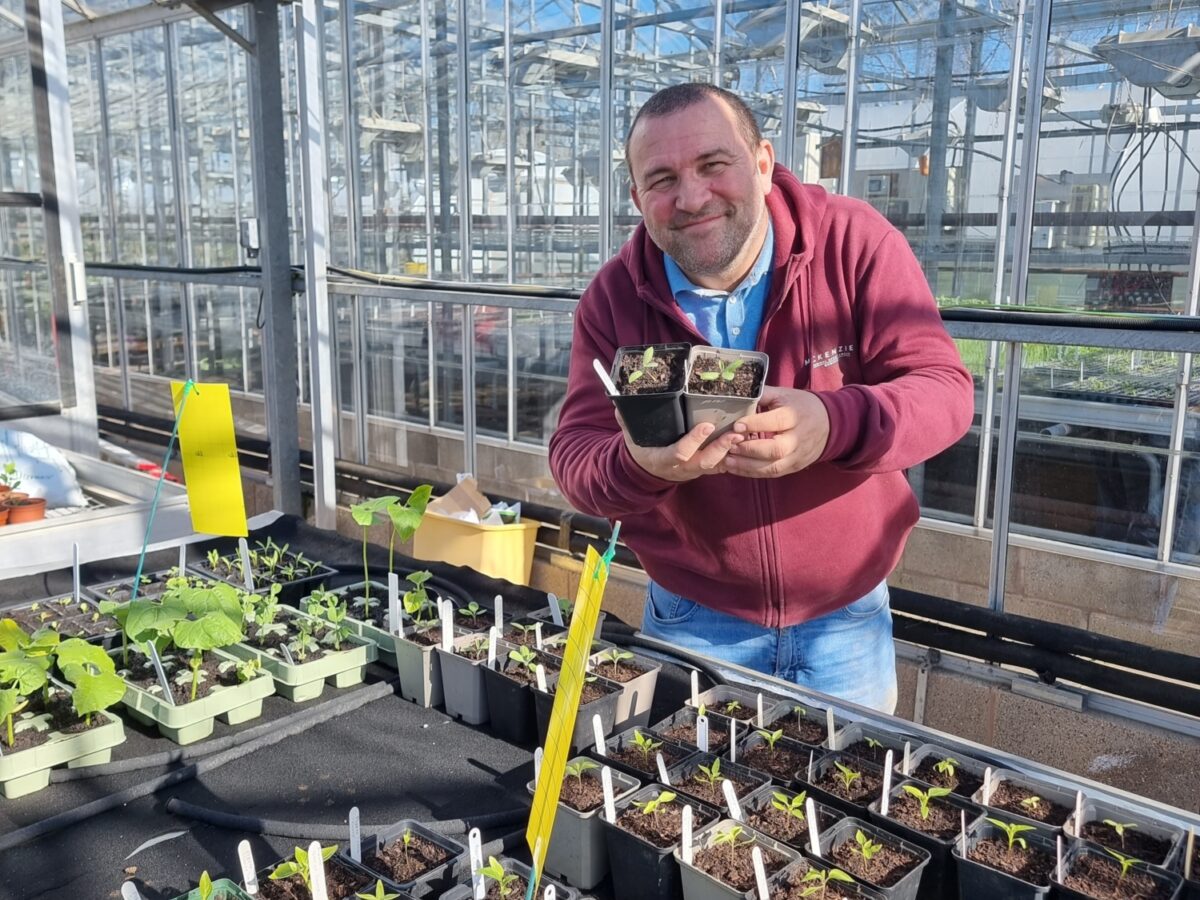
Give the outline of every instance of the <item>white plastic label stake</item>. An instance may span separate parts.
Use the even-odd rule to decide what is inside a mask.
[[[543,894],[543,900],[556,900],[556,893],[554,885],[547,885]]]
[[[441,619],[442,633],[442,649],[450,653],[453,648],[453,620],[454,610],[452,602],[448,599],[443,602]]]
[[[683,861],[689,865],[693,863],[693,856],[694,850],[693,843],[693,812],[690,803],[684,806],[682,817],[682,827],[681,848]]]
[[[288,647],[286,644],[280,644],[278,648],[282,653],[287,664],[294,666],[295,662]]]
[[[73,587],[73,600],[77,606],[81,600],[79,548],[78,543],[72,543],[72,565]]]
[[[494,623],[502,632],[503,628],[503,595],[497,594],[494,599]]]
[[[691,700],[692,707],[699,708],[699,674],[697,670],[693,669],[690,674]]]
[[[905,777],[909,777],[911,773],[911,743],[906,741],[904,745],[902,771]]]
[[[667,786],[671,786],[666,766],[661,752],[657,752],[656,755],[657,769],[661,783]]]
[[[399,576],[395,573],[389,573],[388,578],[388,593],[389,627],[392,634],[403,634],[402,611],[400,606],[399,583]]]
[[[472,891],[474,900],[484,900],[486,889],[485,878],[479,873],[483,866],[481,835],[478,828],[472,828],[468,835],[472,883]]]
[[[559,606],[557,595],[551,592],[547,594],[547,603],[554,625],[558,627],[563,627],[563,623],[562,612]]]
[[[348,818],[349,824],[349,834],[350,840],[349,851],[352,859],[356,862],[361,862],[362,858],[361,851],[361,836],[360,813],[358,806],[355,806],[350,809]]]
[[[1077,791],[1076,798],[1074,818],[1074,828],[1076,836],[1080,836],[1082,832],[1083,815],[1084,797],[1082,791]]]
[[[593,735],[595,744],[595,751],[597,755],[602,757],[606,756],[606,743],[603,726],[600,715],[597,713],[592,716]]]
[[[136,886],[132,881],[126,881],[122,883],[121,894],[122,900],[144,900]]]
[[[322,857],[321,847],[319,841],[314,841],[309,845],[308,852],[312,900],[328,900],[328,895],[324,861]]]
[[[810,750],[810,755],[807,768],[807,782],[811,784],[813,777],[814,755],[814,751]]]
[[[722,790],[731,818],[739,822],[744,822],[744,817],[736,793],[732,784],[729,779],[723,779],[722,784]]]
[[[1056,877],[1061,884],[1063,877],[1063,862],[1062,839],[1061,835],[1056,836]]]
[[[152,640],[145,643],[146,654],[150,657],[160,685],[162,689],[165,701],[171,706],[176,706],[168,679],[156,648]]]
[[[705,753],[709,752],[710,741],[709,734],[709,721],[707,715],[701,715],[696,718],[697,740],[697,744],[700,750]]]
[[[1196,829],[1193,827],[1189,829],[1184,858],[1184,878],[1191,879],[1193,872],[1193,857],[1195,853],[1196,837]]]
[[[819,825],[813,798],[810,796],[806,798],[806,814],[809,828],[810,844],[810,849],[813,855],[819,859],[823,858],[820,849],[820,842]]]
[[[612,773],[610,767],[604,765],[601,770],[601,778],[604,797],[604,806],[605,816],[610,824],[615,824],[616,820],[615,801],[615,794],[612,779]]]
[[[242,879],[247,893],[254,897],[258,892],[258,885],[255,865],[249,840],[243,840],[238,844],[237,851],[242,873]]]
[[[543,693],[548,693],[548,689],[545,670],[543,665],[539,663],[535,669],[537,685],[538,690]]]
[[[963,859],[967,860],[967,830],[965,810],[960,810],[960,852]]]
[[[544,752],[543,747],[537,747],[534,752],[533,760],[534,762],[534,783],[536,787],[540,781],[540,776]]]
[[[251,570],[250,558],[248,544],[245,538],[239,538],[238,543],[239,553],[242,565],[244,586],[247,591],[253,591],[253,574]]]
[[[888,813],[894,761],[893,760],[893,752],[890,748],[886,754],[883,775],[883,780],[880,804],[880,815],[886,817]]]
[[[756,710],[757,716],[757,728],[765,728],[765,723],[763,697],[761,692],[757,694]]]
[[[829,749],[833,751],[838,751],[837,740],[835,730],[835,723],[834,714],[832,708],[826,708],[826,715],[827,733]]]
[[[497,655],[497,644],[499,637],[499,631],[497,627],[493,626],[489,631],[487,667],[492,670],[496,669]]]
[[[731,762],[736,762],[737,746],[737,719],[730,718],[730,737],[729,758]]]
[[[761,849],[757,846],[752,848],[752,857],[759,900],[769,900],[769,891],[763,858]]]
[[[187,562],[187,543],[181,543],[179,549],[178,570],[181,577],[185,574]]]
[[[534,626],[535,646],[538,651],[542,651],[543,647],[542,622],[536,622]]]
[[[982,789],[982,802],[985,807],[990,805],[992,789],[992,771],[991,767],[986,767],[984,775],[984,781]]]

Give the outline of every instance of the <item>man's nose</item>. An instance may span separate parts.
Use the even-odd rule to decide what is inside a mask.
[[[695,213],[702,209],[712,196],[707,180],[694,174],[686,173],[681,176],[676,196],[676,207],[681,211]]]

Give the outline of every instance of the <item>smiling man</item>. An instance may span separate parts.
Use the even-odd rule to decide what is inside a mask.
[[[890,713],[896,702],[895,661],[886,581],[920,512],[903,471],[948,447],[966,431],[973,413],[973,384],[941,322],[928,284],[904,237],[868,205],[803,183],[776,161],[749,108],[735,95],[710,85],[684,83],[659,91],[638,112],[625,145],[632,197],[644,222],[586,290],[577,310],[566,400],[550,446],[550,466],[563,495],[581,511],[623,521],[622,536],[650,576],[642,630],[653,637]],[[629,439],[591,368],[593,357],[607,365],[619,346],[682,341],[769,353],[768,383],[757,411],[705,447],[712,425],[699,425],[669,448],[640,448]]]

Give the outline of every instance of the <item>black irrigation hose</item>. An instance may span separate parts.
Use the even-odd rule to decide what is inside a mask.
[[[166,805],[166,810],[173,814],[220,828],[248,833],[316,840],[347,840],[349,835],[348,825],[319,823],[314,824],[282,821],[228,813],[193,804],[173,797]],[[486,830],[525,821],[529,814],[528,806],[515,809],[473,816],[468,819],[440,820],[418,823],[425,828],[441,834],[451,835],[464,834],[472,828]],[[364,834],[377,833],[390,825],[375,826],[363,825],[360,830]]]
[[[186,762],[246,744],[281,728],[289,728],[297,724],[315,724],[334,715],[344,714],[394,691],[399,678],[393,678],[311,708],[261,724],[240,732],[189,746],[141,757],[131,758],[104,764],[73,769],[56,769],[51,771],[51,783],[59,783],[124,774]]]
[[[190,780],[249,754],[273,745],[287,738],[306,731],[314,725],[342,714],[391,693],[395,683],[394,679],[353,694],[354,700],[361,701],[353,705],[346,702],[324,704],[322,710],[325,715],[292,722],[288,727],[275,729],[253,741],[210,755],[183,767],[27,826],[0,837],[0,852],[5,851],[44,836],[72,826],[171,786]]]

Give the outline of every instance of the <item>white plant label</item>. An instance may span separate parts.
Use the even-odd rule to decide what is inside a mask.
[[[556,893],[554,885],[547,885],[543,894],[543,900],[556,900]]]
[[[186,570],[187,560],[187,543],[181,543],[179,547],[178,572],[181,577],[183,576]]]
[[[729,758],[731,762],[736,762],[737,750],[737,719],[730,718],[730,735]]]
[[[535,642],[535,646],[538,651],[543,651],[543,643],[542,624],[540,621],[535,623],[534,628]]]
[[[601,757],[606,757],[606,743],[603,726],[599,713],[593,715],[592,719],[593,733],[596,754]]]
[[[545,670],[544,666],[539,663],[535,669],[537,685],[538,690],[543,693],[548,693],[548,689]]]
[[[693,834],[693,812],[690,803],[684,806],[682,817],[682,829],[681,848],[683,861],[690,866],[693,862],[694,845]]]
[[[361,862],[362,858],[361,847],[361,835],[360,812],[358,807],[355,806],[350,809],[348,818],[349,828],[349,849],[351,857],[355,862]]]
[[[502,632],[503,628],[503,615],[504,617],[503,605],[504,601],[502,595],[498,594],[494,598],[494,623]]]
[[[325,866],[319,841],[312,841],[308,848],[308,855],[311,884],[311,890],[312,900],[328,900],[328,893],[326,881]]]
[[[540,782],[540,777],[542,764],[544,756],[544,749],[540,746],[535,749],[533,758],[534,764],[534,780],[535,788]]]
[[[238,844],[237,851],[242,873],[242,879],[247,893],[254,897],[258,893],[257,870],[253,858],[252,849],[248,840],[243,840]]]
[[[709,721],[707,715],[699,715],[696,720],[697,738],[697,744],[700,750],[705,753],[709,752],[710,741],[709,732]]]
[[[1062,837],[1060,835],[1056,837],[1056,877],[1061,884],[1063,877],[1063,860]]]
[[[880,815],[886,817],[888,813],[894,761],[893,758],[893,752],[890,748],[886,754],[883,775],[883,781],[880,802]]]
[[[690,674],[691,702],[692,706],[698,709],[700,704],[699,701],[699,674],[697,670],[693,669]]]
[[[770,895],[768,886],[766,873],[761,849],[758,847],[752,847],[752,859],[754,867],[756,884],[758,893],[757,895],[760,900],[769,900]]]
[[[826,719],[829,748],[834,751],[838,750],[837,742],[837,738],[835,730],[835,720],[832,708],[826,709]]]
[[[1082,791],[1077,791],[1076,798],[1074,818],[1074,831],[1076,836],[1082,835],[1084,796]]]
[[[739,822],[743,822],[744,818],[742,810],[732,783],[729,779],[723,779],[722,784],[722,790],[726,805],[730,813],[730,817]]]
[[[497,659],[497,644],[499,637],[499,631],[497,627],[493,626],[489,631],[487,667],[495,671]]]
[[[551,592],[547,594],[547,603],[553,623],[556,627],[563,627],[563,623],[562,612],[559,606],[557,595]]]
[[[253,576],[250,559],[248,544],[246,538],[238,538],[239,555],[241,560],[244,585],[246,590],[252,592],[254,588],[253,583]]]
[[[911,773],[911,743],[906,741],[904,746],[902,771],[905,777],[908,777]]]
[[[1189,831],[1184,858],[1185,862],[1184,871],[1184,878],[1191,879],[1193,872],[1193,858],[1195,853],[1196,837],[1196,830],[1193,826]]]
[[[441,619],[442,633],[442,649],[450,653],[453,648],[453,618],[454,610],[452,602],[448,599],[443,602]]]
[[[820,843],[819,824],[816,812],[815,804],[813,798],[810,796],[806,798],[806,814],[809,827],[810,845],[810,849],[813,855],[819,859],[823,858],[820,849]]]
[[[669,787],[671,786],[665,762],[661,752],[657,752],[656,757],[657,769],[661,783]]]
[[[484,900],[486,889],[485,878],[479,873],[483,866],[482,845],[480,832],[478,828],[472,828],[468,835],[470,861],[472,881],[472,891],[474,900]]]
[[[168,680],[160,658],[156,648],[152,641],[148,641],[145,645],[146,653],[150,658],[154,668],[166,702],[171,706],[176,706],[173,696],[170,684]]]
[[[278,648],[282,653],[287,664],[293,666],[295,665],[295,661],[286,643],[278,645]]]
[[[960,810],[960,852],[963,859],[967,860],[967,830],[965,810]]]
[[[394,634],[403,635],[403,617],[400,603],[399,584],[399,576],[395,573],[389,573],[388,578],[388,590],[389,630]]]
[[[604,799],[604,803],[605,817],[610,824],[615,824],[616,820],[615,801],[615,793],[612,778],[612,773],[610,767],[604,765],[601,770],[601,777]]]
[[[81,600],[80,573],[79,546],[77,542],[72,544],[72,565],[73,587],[73,601],[78,605]]]
[[[806,780],[811,784],[813,777],[814,755],[814,751],[810,750],[810,755],[807,768],[807,776]]]
[[[991,767],[986,767],[984,775],[984,781],[982,789],[982,802],[984,806],[989,806],[992,792],[992,771]]]
[[[765,728],[765,722],[763,696],[761,692],[757,694],[756,704],[757,726],[759,728]]]
[[[126,881],[122,884],[121,891],[122,900],[144,900],[136,886],[132,881]]]

